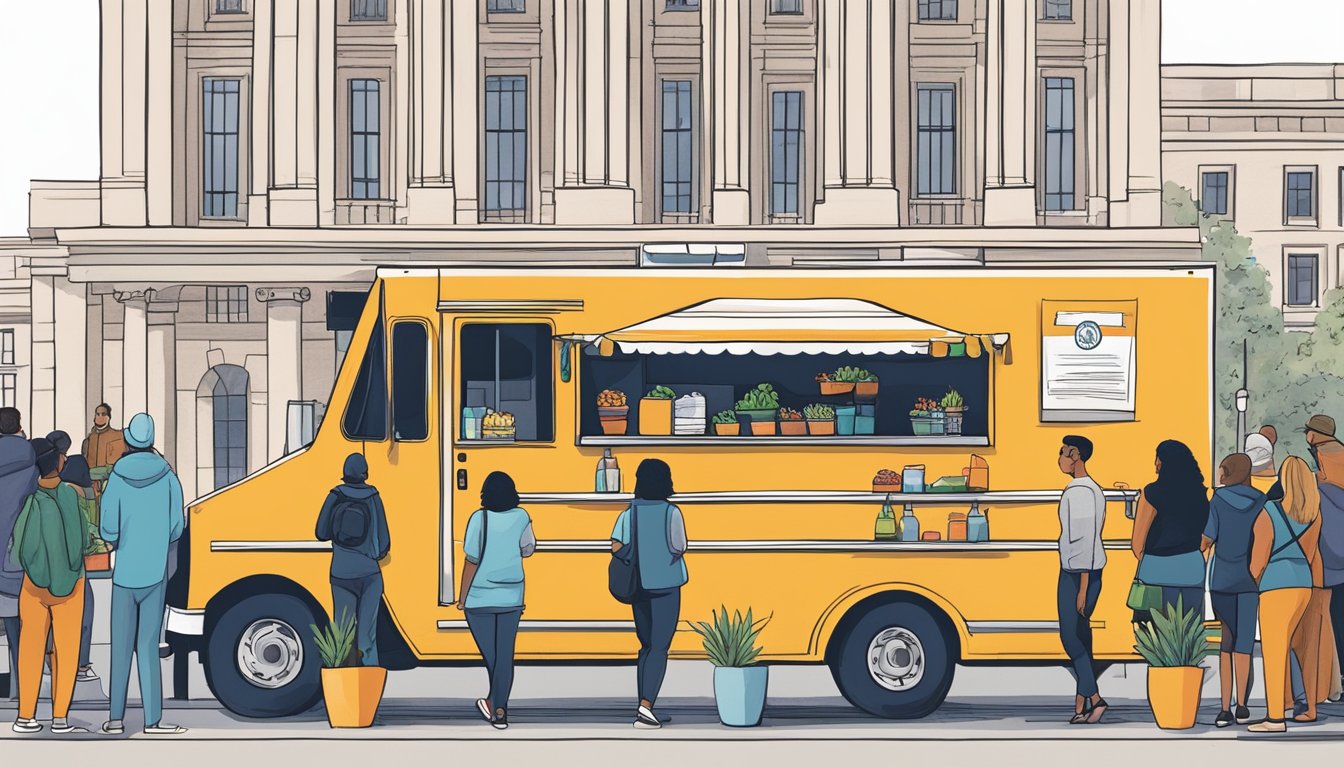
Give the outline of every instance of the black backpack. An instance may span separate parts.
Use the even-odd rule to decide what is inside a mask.
[[[351,498],[338,492],[339,497],[333,509],[332,538],[335,544],[348,549],[363,550],[370,537],[372,525],[372,513],[366,499]]]

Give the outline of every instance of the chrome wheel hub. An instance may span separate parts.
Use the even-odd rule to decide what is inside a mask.
[[[925,670],[925,655],[921,641],[914,633],[902,627],[890,627],[879,631],[870,644],[867,655],[868,669],[874,681],[887,690],[904,691],[911,689],[921,681]]]
[[[237,647],[237,663],[239,671],[248,682],[261,688],[274,689],[282,687],[293,681],[303,666],[304,651],[302,642],[296,630],[285,622],[275,619],[260,619],[252,623],[244,631]]]

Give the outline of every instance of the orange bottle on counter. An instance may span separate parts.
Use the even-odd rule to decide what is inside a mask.
[[[952,541],[963,542],[968,540],[968,534],[967,515],[963,512],[953,512],[949,514],[947,541]]]

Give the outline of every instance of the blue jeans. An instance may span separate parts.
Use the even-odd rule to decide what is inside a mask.
[[[334,617],[339,622],[343,616],[355,617],[356,622],[356,644],[362,666],[378,666],[376,631],[378,612],[385,586],[380,572],[368,576],[351,579],[331,577]]]
[[[489,692],[488,697],[492,707],[507,709],[514,676],[515,641],[523,609],[468,609],[464,611],[467,623],[487,669],[489,681]]]
[[[158,725],[162,714],[162,695],[159,638],[164,617],[166,581],[144,588],[129,588],[113,585],[111,611],[110,720],[120,721],[124,718],[132,658],[134,653],[139,676],[140,692],[146,727]]]
[[[668,654],[679,617],[680,601],[680,588],[668,591],[645,594],[632,606],[636,632],[640,645],[637,663],[638,667],[638,697],[655,704],[666,673]]]
[[[1059,618],[1060,635],[1063,647],[1070,660],[1072,673],[1077,681],[1076,694],[1089,698],[1099,693],[1093,659],[1093,640],[1090,619],[1096,607],[1102,585],[1102,570],[1087,571],[1088,580],[1083,613],[1078,612],[1077,600],[1083,572],[1060,571],[1057,589],[1057,607]]]

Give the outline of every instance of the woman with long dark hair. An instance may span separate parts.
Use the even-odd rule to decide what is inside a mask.
[[[679,618],[681,588],[689,579],[683,556],[688,546],[682,511],[668,501],[674,492],[670,467],[659,459],[645,459],[636,471],[635,500],[619,516],[611,535],[613,553],[627,546],[634,546],[641,591],[632,606],[636,632],[640,645],[638,657],[638,704],[634,724],[636,728],[660,729],[662,722],[653,711],[666,671],[668,653]]]
[[[475,701],[480,714],[498,730],[508,728],[507,710],[514,674],[514,657],[516,636],[523,611],[525,581],[522,560],[534,554],[536,543],[529,514],[519,506],[520,500],[513,479],[505,473],[496,471],[487,476],[481,488],[481,507],[468,519],[464,544],[465,560],[462,572],[460,596],[456,604],[464,611],[468,625],[487,669],[489,684],[488,697]]]
[[[1145,584],[1161,587],[1163,605],[1175,605],[1179,601],[1185,611],[1196,610],[1202,617],[1204,605],[1205,561],[1201,546],[1209,515],[1209,499],[1204,477],[1191,450],[1180,441],[1168,440],[1157,445],[1155,464],[1158,479],[1144,488],[1139,500],[1133,531],[1131,548],[1139,562],[1137,578]],[[1149,621],[1151,617],[1147,611],[1135,611],[1135,622]]]

